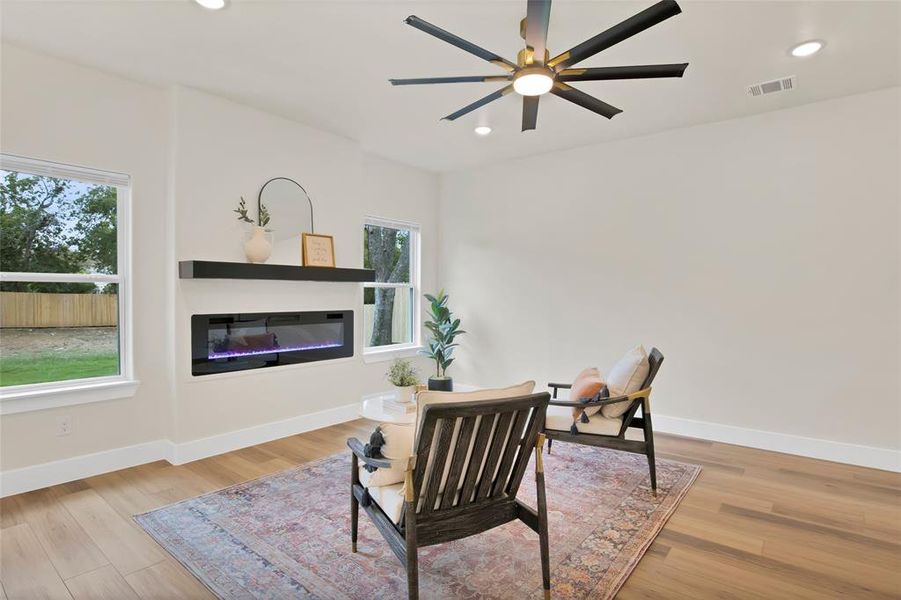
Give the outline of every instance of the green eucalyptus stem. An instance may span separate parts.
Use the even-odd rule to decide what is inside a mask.
[[[261,204],[259,208],[259,218],[257,222],[248,216],[248,209],[247,209],[245,200],[242,195],[237,209],[231,211],[238,215],[237,219],[240,221],[264,228],[269,224],[271,217],[267,207],[265,205]]]

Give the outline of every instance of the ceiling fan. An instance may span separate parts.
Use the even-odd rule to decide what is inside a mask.
[[[663,0],[566,51],[551,58],[546,45],[551,5],[551,0],[527,0],[527,17],[520,22],[520,33],[526,44],[515,63],[414,16],[407,17],[405,23],[500,67],[508,73],[501,75],[390,79],[391,85],[408,85],[477,82],[509,82],[506,86],[448,115],[442,119],[452,121],[514,91],[523,96],[522,131],[536,129],[540,96],[548,92],[610,119],[622,111],[569,85],[568,82],[675,77],[681,77],[689,63],[583,68],[570,68],[578,63],[681,12],[676,0]]]

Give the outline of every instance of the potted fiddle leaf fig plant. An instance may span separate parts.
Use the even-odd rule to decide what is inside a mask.
[[[420,382],[418,373],[411,362],[409,360],[397,359],[391,365],[386,375],[387,379],[397,388],[398,402],[407,403],[412,401],[417,386]]]
[[[436,375],[428,379],[428,389],[436,391],[453,391],[453,380],[446,375],[446,369],[454,362],[453,354],[454,348],[460,344],[455,343],[456,337],[467,332],[460,329],[460,319],[454,317],[447,305],[449,296],[442,289],[437,295],[425,294],[425,298],[430,302],[430,319],[424,323],[431,335],[428,344],[428,348],[420,353],[435,361],[436,367]]]

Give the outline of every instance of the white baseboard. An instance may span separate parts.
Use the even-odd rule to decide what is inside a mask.
[[[181,464],[332,425],[359,418],[359,402],[335,408],[200,439],[177,444],[169,440],[157,440],[141,444],[0,472],[0,497],[5,497],[160,460],[167,460],[173,464]]]
[[[662,415],[652,414],[654,431],[790,454],[896,472],[901,472],[901,451],[832,441],[789,434],[765,431]]]
[[[164,459],[173,464],[181,464],[359,418],[359,404],[354,403],[318,412],[209,437],[177,444],[167,440],[158,440],[8,471],[0,472],[0,498]],[[656,414],[652,417],[656,431],[861,466],[897,472],[901,472],[901,451],[831,441],[787,434],[757,430]]]
[[[167,458],[169,441],[163,440],[156,440],[140,444],[108,450],[61,460],[0,472],[0,497],[4,497],[135,466]]]
[[[290,418],[196,440],[180,443],[169,442],[169,453],[167,457],[170,463],[178,465],[208,457],[263,443],[359,418],[360,403],[353,403],[334,408]]]

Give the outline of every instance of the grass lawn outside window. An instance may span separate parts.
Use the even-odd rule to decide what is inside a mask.
[[[112,376],[119,374],[118,334],[115,327],[86,327],[82,328],[11,329],[3,329],[0,334],[4,338],[0,358],[0,387],[12,386],[87,378]]]

